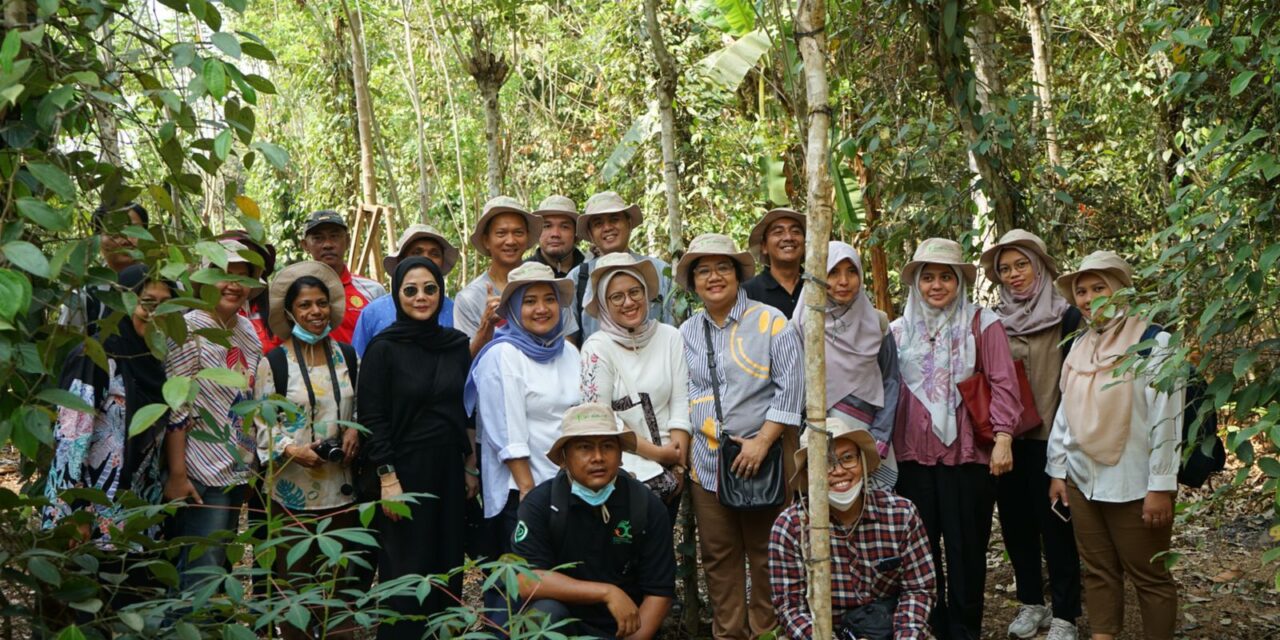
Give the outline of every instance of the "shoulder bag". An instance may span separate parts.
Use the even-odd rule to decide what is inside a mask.
[[[975,370],[972,376],[956,384],[957,389],[961,395],[963,404],[971,420],[975,439],[978,444],[985,446],[992,446],[995,440],[993,428],[990,420],[991,386],[985,372],[982,353],[981,308],[974,316],[972,328],[975,339]],[[1015,375],[1019,387],[1018,392],[1022,407],[1020,421],[1014,430],[1013,437],[1019,436],[1041,425],[1042,420],[1037,411],[1033,392],[1022,361],[1014,360]]]

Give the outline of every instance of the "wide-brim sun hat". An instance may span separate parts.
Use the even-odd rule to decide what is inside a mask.
[[[1129,263],[1113,251],[1101,250],[1090,254],[1083,259],[1076,270],[1063,275],[1056,279],[1055,284],[1061,294],[1068,300],[1074,300],[1074,288],[1075,282],[1080,275],[1091,272],[1099,272],[1111,275],[1124,287],[1132,287],[1133,269]]]
[[[321,262],[308,260],[291,264],[278,272],[272,280],[268,291],[269,301],[268,326],[277,338],[283,339],[291,334],[293,323],[286,315],[285,299],[288,289],[300,277],[310,276],[320,280],[328,290],[330,313],[330,329],[337,328],[342,322],[345,311],[345,290],[340,278],[332,268]]]
[[[829,415],[826,420],[827,431],[830,435],[828,447],[828,452],[834,452],[836,440],[845,439],[854,443],[863,454],[862,473],[864,480],[878,469],[881,460],[874,438],[866,428],[859,426],[855,426],[843,417],[838,415]],[[803,476],[807,471],[808,452],[807,447],[807,440],[802,440],[802,445],[794,454],[795,467],[797,476]]]
[[[577,219],[577,233],[580,238],[590,238],[589,232],[590,222],[592,218],[620,212],[627,212],[631,229],[637,228],[643,222],[643,215],[639,205],[628,203],[618,194],[612,191],[606,191],[592,195],[585,204],[585,210]]]
[[[911,261],[904,265],[900,273],[902,282],[910,287],[915,285],[917,271],[927,264],[938,264],[956,267],[971,286],[976,282],[977,267],[964,259],[962,247],[958,242],[943,238],[929,238],[922,242],[916,250]]]
[[[522,286],[540,283],[550,284],[556,291],[562,307],[567,305],[574,299],[575,289],[574,284],[569,278],[557,278],[553,270],[547,265],[535,262],[525,262],[511,271],[508,275],[507,283],[500,297],[498,309],[506,307],[511,296]]]
[[[600,282],[607,274],[624,269],[635,270],[642,276],[648,298],[659,294],[659,281],[656,269],[650,261],[642,259],[638,260],[630,254],[625,252],[619,252],[605,255],[596,260],[595,266],[590,276],[590,280],[588,300],[584,306],[584,311],[594,317],[599,317],[601,302],[596,293]]]
[[[618,436],[623,451],[632,452],[636,451],[637,441],[636,434],[628,429],[620,429],[614,413],[608,406],[597,403],[584,403],[567,409],[562,419],[560,435],[547,452],[547,459],[558,465],[563,464],[563,448],[572,439],[581,437],[604,436]]]
[[[694,263],[700,258],[712,256],[722,256],[730,258],[742,267],[744,275],[754,274],[755,266],[755,261],[752,255],[748,252],[738,250],[732,239],[725,235],[716,233],[707,233],[697,236],[690,244],[688,250],[680,259],[675,270],[675,280],[688,291],[695,291],[690,272]]]
[[[1050,281],[1054,280],[1059,276],[1060,272],[1056,262],[1047,252],[1047,246],[1041,238],[1031,232],[1021,229],[1013,229],[1002,236],[996,244],[982,253],[979,262],[987,278],[996,285],[1000,285],[1001,281],[999,277],[997,261],[1001,252],[1006,249],[1017,249],[1025,253],[1035,254],[1045,266]]]
[[[383,270],[388,273],[394,273],[396,266],[406,257],[404,253],[411,244],[420,239],[430,239],[436,241],[442,249],[443,257],[441,268],[442,274],[447,276],[460,259],[460,251],[451,243],[436,229],[430,225],[422,224],[412,224],[402,234],[397,243],[395,252],[383,258]]]
[[[797,211],[789,208],[776,208],[767,212],[765,216],[754,226],[749,236],[748,249],[757,261],[766,261],[762,251],[764,240],[769,227],[778,220],[789,219],[797,221],[807,233],[807,220],[805,216]]]
[[[505,213],[515,213],[524,218],[528,231],[528,238],[525,246],[521,251],[526,251],[536,245],[541,229],[541,219],[525,209],[517,199],[507,196],[497,196],[487,201],[469,239],[472,246],[483,256],[490,257],[490,252],[483,246],[483,239],[493,218]]]

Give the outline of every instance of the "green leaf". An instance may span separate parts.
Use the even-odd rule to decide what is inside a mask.
[[[179,410],[193,397],[196,386],[190,378],[183,376],[175,376],[168,379],[162,387],[162,394],[168,406],[175,410]]]
[[[87,640],[84,634],[77,625],[73,624],[61,630],[55,638],[55,640]],[[99,607],[101,606],[101,602],[99,600]]]
[[[1262,457],[1257,459],[1257,465],[1269,478],[1280,478],[1280,462],[1271,457]]]
[[[195,60],[195,46],[189,43],[179,43],[170,48],[174,66],[181,68],[191,67]]]
[[[36,224],[51,231],[67,231],[70,227],[70,221],[64,216],[55,211],[46,202],[33,198],[25,197],[19,199],[16,204],[18,210],[22,215]]]
[[[248,386],[248,379],[241,373],[222,367],[204,369],[197,373],[196,378],[210,381],[223,386],[239,389],[246,389]]]
[[[1233,367],[1233,375],[1238,380],[1243,379],[1253,364],[1261,354],[1258,350],[1254,350],[1244,352],[1236,361]]]
[[[150,427],[170,409],[166,404],[154,403],[143,406],[136,411],[129,426],[128,433],[129,437],[133,437],[145,431]]]
[[[269,62],[275,62],[276,59],[272,52],[264,45],[254,42],[242,42],[241,47],[244,54],[257,59]]]
[[[61,583],[61,575],[55,566],[43,557],[35,556],[28,559],[27,569],[31,575],[44,582],[54,586],[59,586]]]
[[[246,8],[246,0],[223,0],[224,5],[239,13],[243,14]]]
[[[39,392],[36,396],[40,400],[75,411],[88,414],[95,414],[94,408],[84,401],[82,398],[71,392],[57,387],[49,387]]]
[[[253,147],[263,154],[271,165],[276,169],[280,171],[284,171],[288,164],[289,160],[288,153],[283,148],[271,143],[259,141],[253,144]]]
[[[0,268],[0,319],[12,321],[21,313],[25,313],[29,308],[32,297],[32,289],[29,279],[9,269]]]
[[[27,166],[27,170],[33,174],[40,182],[66,202],[75,201],[76,193],[75,185],[66,173],[52,165],[32,163]]]
[[[1230,83],[1230,96],[1236,96],[1243,92],[1248,86],[1253,78],[1258,74],[1254,71],[1244,71],[1237,75]]]
[[[100,599],[94,598],[90,599],[69,603],[70,607],[90,614],[97,613],[103,607],[103,603]]]
[[[954,37],[956,25],[958,8],[958,0],[948,0],[944,8],[942,19],[944,33],[948,39]]]
[[[242,48],[240,43],[236,37],[232,34],[224,32],[216,32],[211,37],[212,43],[225,54],[238,60],[241,56]]]
[[[223,627],[223,640],[257,640],[257,636],[249,629],[242,625],[237,623],[228,625]]]
[[[728,46],[709,55],[702,59],[699,64],[719,87],[727,91],[732,91],[737,88],[750,70],[755,67],[762,56],[772,48],[772,43],[767,33],[763,30],[756,30],[744,36]]]
[[[206,88],[212,96],[219,100],[225,97],[227,92],[227,80],[226,69],[221,61],[212,59],[205,60],[203,70],[201,76]]]
[[[214,154],[220,161],[225,161],[229,153],[232,142],[232,133],[231,129],[225,129],[217,135],[214,141]]]
[[[141,632],[145,624],[143,617],[139,614],[133,611],[118,611],[117,614],[121,621],[132,630],[136,632]]]
[[[31,274],[43,278],[49,278],[50,276],[48,260],[40,250],[29,242],[16,240],[6,244],[0,249],[8,261]]]
[[[13,69],[13,62],[20,50],[21,44],[20,29],[9,29],[0,47],[0,69],[7,73],[11,73]]]
[[[601,173],[601,179],[604,183],[608,184],[624,170],[638,151],[641,145],[652,137],[657,130],[657,110],[656,105],[651,105],[650,111],[636,120],[629,129],[607,159]]]

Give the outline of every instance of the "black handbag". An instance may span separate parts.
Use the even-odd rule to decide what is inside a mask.
[[[717,496],[721,505],[734,510],[745,511],[771,509],[782,506],[785,502],[786,490],[781,440],[775,440],[762,462],[755,476],[747,479],[732,472],[732,464],[741,451],[741,444],[718,433],[720,441],[718,467],[718,483]],[[709,321],[704,316],[704,333],[707,345],[707,358],[712,384],[714,405],[718,426],[723,426],[723,416],[717,367]]]

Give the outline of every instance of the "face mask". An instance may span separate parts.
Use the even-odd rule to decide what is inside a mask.
[[[316,334],[310,332],[303,328],[291,314],[287,314],[290,320],[293,321],[292,335],[305,343],[313,345],[324,339],[330,334],[331,326],[326,326],[322,333]]]
[[[571,479],[571,490],[572,494],[578,497],[588,504],[594,507],[600,506],[606,503],[608,499],[614,491],[616,481],[616,477],[615,480],[599,490],[594,491],[579,483]]]
[[[861,494],[863,482],[860,480],[849,489],[842,492],[830,491],[828,494],[828,500],[830,505],[840,511],[845,511],[851,507]]]

